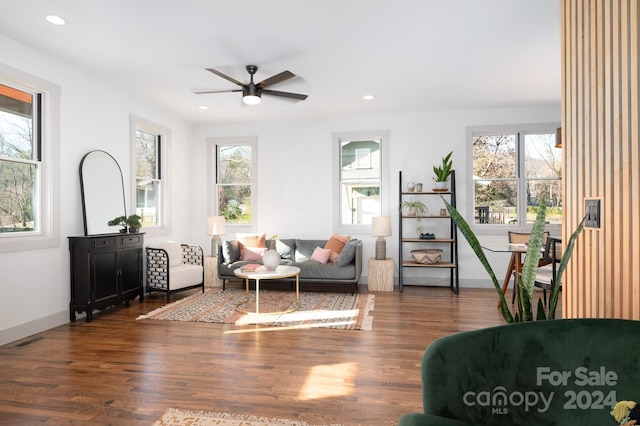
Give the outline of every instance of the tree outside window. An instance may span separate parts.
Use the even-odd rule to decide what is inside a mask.
[[[240,144],[236,145],[217,145],[217,167],[216,179],[218,215],[224,216],[227,223],[244,225],[251,224],[252,218],[252,185],[253,151],[254,147],[250,145]]]
[[[142,226],[156,226],[160,225],[160,220],[159,209],[161,189],[161,171],[159,162],[161,149],[161,135],[157,135],[141,130],[136,130],[136,214],[142,217]]]
[[[37,143],[37,137],[34,133],[34,126],[40,118],[35,113],[38,109],[39,96],[8,86],[0,84],[0,233],[15,232],[27,232],[39,229],[38,216],[38,202],[37,198],[39,183],[39,147]]]
[[[562,224],[561,178],[562,150],[555,147],[555,133],[551,131],[543,132],[521,132],[473,134],[473,178],[475,217],[475,223],[479,225],[506,225],[523,226],[534,222],[541,199],[547,198],[547,221],[551,224]]]

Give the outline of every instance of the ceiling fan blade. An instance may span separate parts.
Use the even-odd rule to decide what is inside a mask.
[[[244,84],[233,78],[219,71],[212,68],[205,68],[206,70],[219,76],[237,85],[241,86],[245,85]]]
[[[240,92],[243,90],[241,89],[233,89],[231,90],[213,90],[197,91],[193,91],[194,94],[204,94],[221,93],[236,92]]]
[[[295,77],[295,74],[287,70],[266,79],[256,85],[264,88],[265,87],[271,86]]]
[[[263,89],[262,92],[264,94],[294,99],[299,100],[303,100],[307,99],[308,95],[286,92]]]

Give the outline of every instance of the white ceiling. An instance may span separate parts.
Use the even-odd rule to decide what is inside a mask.
[[[463,109],[558,104],[560,100],[560,0],[190,0],[0,0],[0,32],[158,105],[194,123],[302,118],[348,114]],[[271,88],[278,90],[309,94],[307,101],[296,101],[263,95],[262,103],[256,107],[243,106],[240,93],[195,95],[192,89],[230,89],[238,87],[203,68],[215,68],[243,82],[248,81],[245,65],[257,64],[256,82],[288,69],[298,77]],[[62,16],[69,24],[61,27],[47,23],[44,18],[51,13]],[[373,101],[363,101],[364,94],[376,95]],[[208,105],[208,111],[199,110],[198,105]]]

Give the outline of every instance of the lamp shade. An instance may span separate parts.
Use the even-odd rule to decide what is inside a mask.
[[[207,235],[213,236],[216,235],[221,235],[226,233],[226,224],[224,216],[214,216],[212,217],[208,217],[207,231]]]
[[[373,217],[372,220],[371,235],[381,237],[391,236],[391,224],[389,216],[382,216],[378,217]]]

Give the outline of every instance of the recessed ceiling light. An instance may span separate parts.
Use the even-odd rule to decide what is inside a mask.
[[[209,108],[208,106],[204,105],[200,105],[198,108],[201,110],[208,110]]]
[[[48,15],[46,18],[46,20],[50,23],[57,25],[65,25],[66,23],[65,19],[62,18],[62,17],[55,15]]]
[[[373,100],[374,98],[374,96],[372,95],[366,95],[362,98],[365,100]]]

